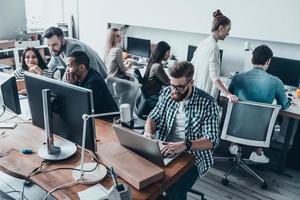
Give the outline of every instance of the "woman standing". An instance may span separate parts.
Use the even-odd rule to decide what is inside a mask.
[[[104,55],[104,62],[107,68],[109,73],[108,76],[126,79],[130,79],[130,77],[126,74],[126,70],[128,70],[132,65],[131,61],[125,65],[124,66],[122,55],[122,51],[118,44],[120,44],[122,39],[119,30],[116,28],[109,28],[107,32],[105,48]]]
[[[158,100],[160,90],[161,90],[163,86],[167,86],[170,85],[170,80],[168,76],[163,68],[162,61],[163,61],[167,60],[170,56],[170,48],[169,44],[163,41],[160,41],[156,46],[151,54],[144,76],[143,85],[148,96],[151,101],[151,106],[153,109]]]
[[[213,18],[212,26],[211,35],[206,39],[199,44],[194,54],[193,58],[191,62],[195,67],[195,73],[194,75],[195,85],[199,88],[207,92],[217,99],[219,90],[224,93],[229,100],[233,102],[237,102],[238,98],[234,95],[229,92],[224,86],[220,80],[220,56],[219,49],[217,43],[220,40],[224,40],[229,34],[231,27],[231,23],[230,19],[223,15],[220,10],[216,10],[213,14],[214,20]]]

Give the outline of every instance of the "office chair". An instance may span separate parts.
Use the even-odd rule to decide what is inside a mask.
[[[134,76],[137,80],[141,86],[140,90],[140,94],[139,95],[136,103],[134,107],[135,114],[140,118],[144,120],[146,120],[148,116],[149,112],[150,114],[151,109],[149,105],[149,101],[147,93],[144,88],[143,85],[143,78],[139,70],[137,69],[135,69],[134,72]]]
[[[131,119],[136,120],[134,117],[133,113],[135,104],[136,104],[136,100],[140,92],[141,84],[131,81],[123,79],[112,77],[107,77],[106,82],[107,86],[113,98],[118,106],[119,106],[124,103],[128,103],[130,106]],[[130,127],[137,129],[142,128],[140,127]]]
[[[281,107],[277,105],[275,105],[246,101],[233,104],[234,103],[228,102],[227,111],[221,136],[221,139],[232,142],[238,144],[256,147],[263,147],[268,148],[270,144],[271,137],[276,118]],[[251,164],[256,164],[248,159],[242,158],[242,149],[240,146],[237,155],[230,157],[215,157],[214,159],[217,161],[233,161],[231,168],[225,174],[221,182],[225,185],[228,185],[229,182],[227,178],[231,172],[238,168],[242,169],[255,178],[260,182],[262,189],[267,189],[267,185],[266,181],[256,174],[246,163]]]

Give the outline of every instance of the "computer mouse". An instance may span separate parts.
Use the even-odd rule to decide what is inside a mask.
[[[286,94],[290,97],[293,97],[293,94],[289,93]]]
[[[33,153],[32,149],[28,148],[25,148],[21,149],[21,152],[24,154],[32,154]]]

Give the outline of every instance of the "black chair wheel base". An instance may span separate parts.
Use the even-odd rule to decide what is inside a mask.
[[[268,186],[266,182],[262,182],[264,183],[261,183],[261,187],[264,191],[265,190],[269,187]]]
[[[228,179],[224,178],[221,180],[221,183],[226,186],[230,183],[229,182]]]

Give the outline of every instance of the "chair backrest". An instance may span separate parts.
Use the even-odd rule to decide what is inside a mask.
[[[108,77],[106,80],[106,82],[107,86],[115,101],[118,106],[124,103],[126,103],[130,104],[131,116],[132,118],[133,114],[133,111],[136,101],[138,95],[140,90],[141,84],[131,81],[123,79],[112,77]]]
[[[140,69],[134,69],[134,73],[133,74],[135,78],[136,78],[139,83],[143,85],[143,78],[139,70]]]
[[[244,145],[260,147],[269,147],[274,125],[281,106],[276,105],[253,102],[247,101],[235,103],[228,102],[227,111],[223,128],[222,132],[221,139]]]
[[[134,76],[141,85],[140,91],[141,91],[137,99],[134,109],[134,111],[138,117],[145,120],[152,109],[150,105],[150,100],[149,100],[147,92],[145,91],[143,86],[144,82],[144,81],[139,69],[135,69],[134,72]]]

